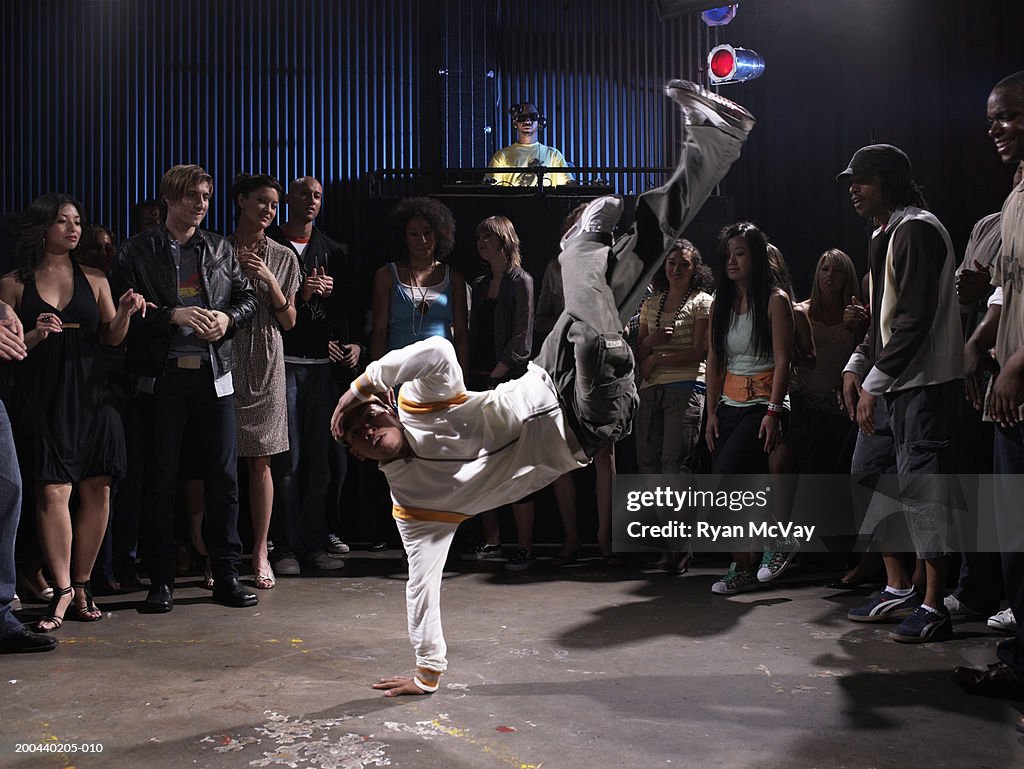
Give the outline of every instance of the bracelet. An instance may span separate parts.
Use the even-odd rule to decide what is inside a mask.
[[[768,413],[781,415],[785,410],[783,406],[781,405],[769,402],[767,406]]]
[[[276,313],[285,311],[290,308],[291,304],[290,298],[286,298],[286,302],[280,307],[275,307],[271,306],[272,311]]]

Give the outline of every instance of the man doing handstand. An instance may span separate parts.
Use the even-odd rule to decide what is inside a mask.
[[[546,486],[560,475],[587,464],[597,450],[628,435],[637,401],[632,353],[621,333],[652,276],[713,189],[735,161],[755,119],[742,107],[686,81],[671,81],[665,92],[681,107],[685,129],[682,158],[668,183],[639,197],[634,227],[612,246],[611,231],[621,215],[621,199],[606,196],[592,201],[563,241],[561,257],[566,308],[523,377],[486,392],[467,392],[453,346],[441,338],[428,339],[389,353],[369,365],[340,398],[330,425],[335,438],[348,444],[353,457],[378,461],[392,491],[393,511],[410,564],[406,593],[409,636],[417,654],[416,676],[384,679],[373,686],[389,696],[435,692],[448,662],[440,618],[440,589],[444,564],[457,526],[468,517],[516,501]],[[377,397],[400,383],[397,414]]]

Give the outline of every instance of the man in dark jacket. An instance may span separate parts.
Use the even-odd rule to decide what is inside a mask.
[[[241,545],[237,528],[238,511],[237,458],[231,339],[238,325],[248,322],[256,308],[256,291],[244,276],[228,240],[198,228],[207,213],[212,192],[212,177],[196,164],[171,167],[160,182],[159,195],[166,208],[163,224],[132,237],[121,246],[112,271],[113,285],[143,293],[150,305],[145,317],[140,313],[129,329],[126,367],[139,378],[146,431],[146,488],[142,509],[143,523],[140,543],[152,582],[142,612],[167,613],[173,608],[173,584],[176,560],[174,518],[179,459],[183,450],[197,453],[206,490],[206,531],[214,581],[214,598],[225,605],[240,607],[256,605],[257,597],[237,582]]]
[[[352,301],[358,281],[349,269],[348,256],[341,245],[324,234],[314,223],[321,209],[323,190],[319,181],[308,175],[291,181],[287,197],[288,219],[282,226],[269,229],[268,236],[297,253],[303,280],[296,304],[297,326],[283,334],[290,449],[273,458],[275,497],[273,525],[274,569],[278,574],[293,575],[300,573],[300,557],[309,569],[336,570],[345,566],[340,556],[350,549],[330,529],[332,518],[340,509],[340,494],[329,495],[330,488],[340,491],[348,467],[344,448],[333,442],[322,426],[329,419],[340,392],[339,377],[346,387],[355,376],[363,348],[354,339],[359,330],[359,302]]]

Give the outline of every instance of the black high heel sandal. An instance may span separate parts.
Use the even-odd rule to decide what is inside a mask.
[[[66,595],[73,594],[73,588],[69,586],[65,588],[55,589],[51,598],[47,609],[48,614],[40,620],[36,622],[35,628],[36,632],[43,633],[53,632],[60,628],[63,623],[63,618],[56,615],[60,601]],[[41,625],[45,622],[53,624],[53,627],[47,628]]]
[[[101,620],[103,615],[101,610],[95,605],[91,589],[90,580],[82,582],[72,582],[70,587],[82,589],[86,600],[84,607],[73,604],[76,612],[78,621],[85,622],[92,622]],[[98,613],[98,616],[93,616],[93,613]]]

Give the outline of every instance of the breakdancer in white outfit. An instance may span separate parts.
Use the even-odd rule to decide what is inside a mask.
[[[466,518],[525,497],[566,472],[587,464],[598,449],[628,435],[636,403],[633,355],[621,332],[652,277],[685,227],[738,156],[755,119],[740,106],[686,81],[671,81],[665,92],[680,105],[686,129],[681,159],[669,183],[639,197],[634,227],[612,247],[610,233],[621,214],[621,200],[609,196],[591,202],[565,240],[560,258],[564,284],[565,310],[525,375],[488,392],[467,392],[453,346],[442,338],[429,339],[389,353],[369,365],[341,397],[332,419],[333,436],[347,443],[355,458],[378,460],[390,486],[395,516],[409,562],[407,605],[409,635],[416,652],[416,676],[384,679],[373,686],[389,696],[435,692],[448,663],[440,618],[440,589],[443,568],[457,526]],[[397,414],[376,397],[400,383]]]

